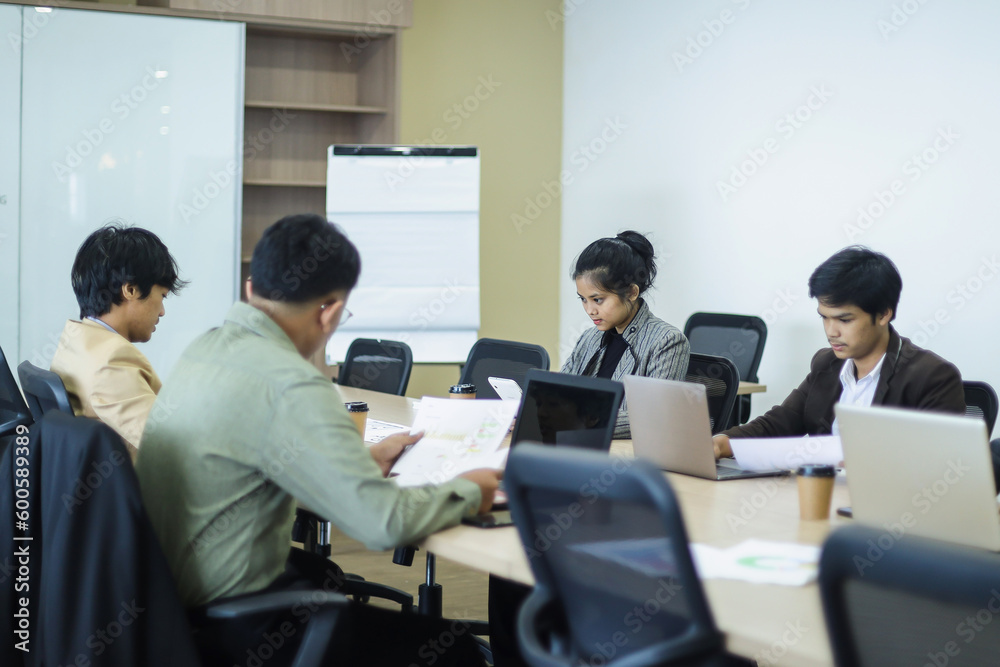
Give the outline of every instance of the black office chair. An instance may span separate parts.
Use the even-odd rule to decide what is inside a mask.
[[[0,467],[0,516],[15,516],[13,485],[15,466],[28,468],[27,505],[27,530],[8,521],[0,522],[0,533],[6,545],[27,545],[30,550],[30,595],[28,607],[32,643],[25,664],[78,664],[78,655],[99,655],[101,665],[199,665],[203,663],[165,557],[143,507],[137,478],[121,439],[107,426],[91,418],[71,417],[54,410],[31,427],[28,466],[15,463],[13,446]],[[296,632],[303,632],[295,664],[319,666],[340,614],[348,602],[342,595],[315,590],[253,595],[204,608],[205,615],[222,623],[277,611],[309,610]],[[4,622],[8,622],[14,607],[5,606]],[[31,541],[14,542],[20,536],[32,537]]]
[[[31,424],[33,420],[29,409],[15,381],[2,349],[0,349],[0,438],[15,434],[18,426],[26,426]]]
[[[401,342],[386,340],[359,338],[353,341],[347,351],[345,361],[341,364],[337,381],[340,385],[366,389],[401,396],[405,394],[413,364],[413,355],[409,346]]]
[[[883,529],[854,524],[837,530],[829,536],[821,554],[819,581],[825,618],[835,662],[840,667],[863,665],[994,665],[1000,652],[1000,623],[993,623],[1000,605],[996,582],[1000,581],[1000,560],[995,553],[911,535],[898,537]]]
[[[757,374],[767,337],[767,328],[765,322],[758,316],[700,312],[692,314],[685,324],[684,333],[690,344],[691,352],[727,357],[735,363],[740,379],[750,382],[758,382]],[[721,430],[748,421],[751,407],[750,395],[740,396],[737,409],[728,423],[724,423]]]
[[[498,395],[489,383],[488,378],[494,376],[515,380],[524,390],[526,373],[533,368],[549,371],[550,359],[546,350],[538,345],[496,339],[482,338],[475,343],[469,353],[460,378],[460,383],[471,383],[477,386],[477,399],[499,399]],[[436,617],[442,616],[443,602],[443,588],[436,580],[436,560],[435,555],[427,552],[425,566],[425,582],[418,587],[418,608],[421,613]],[[471,634],[475,635],[485,659],[492,663],[492,654],[486,641],[479,638],[489,634],[489,623],[481,620],[461,620]],[[415,551],[415,547],[400,547],[395,550],[393,561],[399,565],[412,566]]]
[[[740,376],[734,363],[726,357],[692,353],[690,359],[685,381],[699,383],[705,385],[709,410],[710,421],[713,435],[727,428],[732,421],[731,416],[736,402]]]
[[[494,376],[515,380],[524,389],[526,371],[535,368],[549,371],[550,361],[547,351],[539,345],[486,338],[482,338],[475,343],[469,353],[461,375],[460,383],[468,383],[475,384],[477,388],[477,399],[498,399],[499,396],[488,382],[488,378]]]
[[[42,416],[51,410],[56,410],[70,415],[74,414],[66,389],[60,377],[52,371],[41,369],[27,361],[23,361],[18,367],[18,375],[31,413],[35,421],[41,420]]]
[[[332,528],[331,522],[309,510],[299,507],[296,511],[296,515],[292,530],[292,541],[303,543],[302,550],[329,559],[332,553],[330,537]],[[344,573],[345,580],[341,587],[341,592],[352,597],[359,602],[369,602],[371,598],[385,599],[399,604],[403,612],[413,611],[414,604],[413,595],[391,586],[366,580],[363,576],[351,573]]]
[[[980,418],[986,421],[988,434],[992,434],[1000,407],[1000,401],[994,389],[987,382],[973,381],[963,381],[967,416]]]
[[[551,667],[583,664],[662,665],[714,665],[750,663],[727,655],[690,555],[685,525],[675,495],[661,471],[648,462],[637,460],[627,462],[596,452],[566,448],[554,448],[522,443],[510,453],[506,475],[511,512],[527,553],[536,584],[518,616],[518,641],[529,665]]]

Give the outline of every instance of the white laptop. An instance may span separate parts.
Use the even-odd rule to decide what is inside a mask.
[[[725,480],[782,475],[788,472],[779,470],[754,472],[743,470],[731,459],[715,460],[705,385],[698,383],[680,382],[640,376],[625,376],[623,380],[628,408],[635,457],[649,460],[664,470],[715,480]]]
[[[884,529],[893,537],[900,532],[958,543],[1000,552],[1000,525],[986,425],[983,420],[963,416],[881,407],[862,408],[837,404],[835,408],[841,436],[854,519]]]

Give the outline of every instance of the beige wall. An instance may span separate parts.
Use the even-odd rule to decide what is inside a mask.
[[[560,13],[560,0],[509,0],[505,2],[471,2],[467,0],[416,0],[413,27],[402,32],[401,137],[402,143],[469,144],[480,146],[482,175],[480,236],[481,322],[480,336],[531,342],[545,346],[555,362],[558,350],[558,323],[560,223],[560,200],[547,195],[544,185],[559,181],[562,129],[563,23],[551,19]],[[457,365],[420,365],[413,370],[408,395],[443,395],[459,375]],[[542,205],[528,207],[529,200]],[[511,218],[520,215],[519,225]]]

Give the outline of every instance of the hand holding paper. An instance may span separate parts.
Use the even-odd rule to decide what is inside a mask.
[[[426,397],[422,400],[413,425],[413,432],[424,431],[424,437],[401,456],[391,470],[395,480],[402,486],[443,483],[463,473],[482,468],[503,469],[508,449],[500,447],[518,408],[516,403],[494,400],[461,401]]]

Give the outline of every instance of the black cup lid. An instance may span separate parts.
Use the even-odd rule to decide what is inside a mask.
[[[823,477],[834,477],[836,473],[835,467],[830,465],[822,464],[804,464],[796,470],[798,476]]]
[[[464,384],[460,384],[452,385],[449,390],[449,393],[467,394],[471,394],[476,393],[477,389],[475,384],[468,383]]]
[[[355,401],[353,402],[345,402],[345,406],[348,412],[365,412],[370,411],[367,402],[363,401]]]

